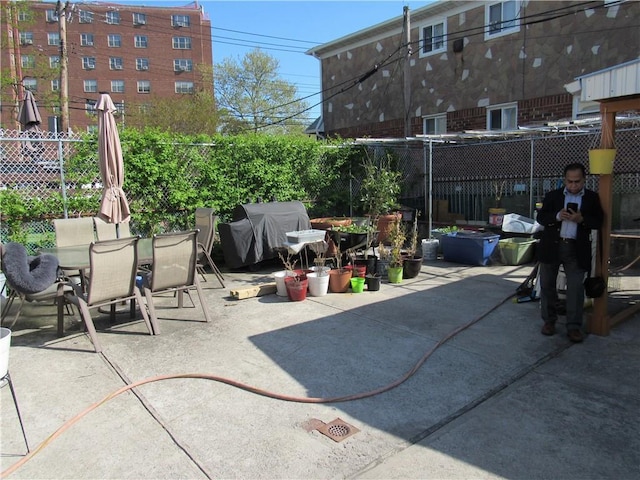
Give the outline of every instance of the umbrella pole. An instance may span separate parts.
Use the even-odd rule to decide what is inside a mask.
[[[64,170],[63,149],[62,140],[58,134],[57,129],[57,118],[54,124],[55,124],[55,132],[58,139],[58,157],[60,169],[60,175],[62,196],[63,200],[64,216],[65,219],[68,218],[68,208],[67,199],[66,184],[64,174]]]

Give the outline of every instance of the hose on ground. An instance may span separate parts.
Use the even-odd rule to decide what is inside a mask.
[[[4,478],[17,470],[63,433],[85,416],[110,400],[130,390],[143,385],[164,380],[189,378],[210,380],[225,384],[259,395],[283,401],[299,403],[336,403],[352,401],[371,397],[388,391],[402,384],[415,374],[432,354],[442,345],[463,331],[480,321],[512,298],[512,293],[504,299],[479,316],[449,332],[433,346],[417,361],[415,365],[399,378],[391,383],[376,389],[360,393],[334,397],[297,397],[273,392],[242,383],[232,379],[215,375],[203,373],[193,373],[171,374],[150,377],[126,385],[93,404],[66,422],[34,449],[13,465],[1,473],[0,477]]]

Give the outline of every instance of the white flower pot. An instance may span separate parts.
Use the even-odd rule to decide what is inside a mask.
[[[326,272],[319,273],[315,272],[307,273],[309,295],[316,297],[323,296],[327,294],[329,285],[329,274]]]
[[[287,291],[284,279],[287,276],[293,276],[296,274],[289,270],[281,270],[283,271],[278,271],[274,273],[275,280],[277,289],[276,294],[278,296],[287,297]]]
[[[2,378],[8,373],[9,352],[11,340],[11,330],[7,328],[0,327],[0,378]]]

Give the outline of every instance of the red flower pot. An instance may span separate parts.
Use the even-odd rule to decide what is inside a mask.
[[[289,300],[294,301],[301,301],[306,299],[308,286],[308,280],[305,275],[304,277],[285,277],[285,283]]]

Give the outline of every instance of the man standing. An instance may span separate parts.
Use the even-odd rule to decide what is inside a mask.
[[[603,220],[603,213],[598,194],[585,188],[585,167],[579,163],[571,163],[564,168],[564,187],[547,193],[544,198],[542,207],[537,216],[537,222],[544,227],[537,250],[538,261],[540,262],[541,314],[544,324],[540,333],[549,336],[555,334],[555,325],[558,316],[557,309],[558,294],[556,284],[559,267],[563,265],[567,280],[566,303],[566,322],[567,334],[570,340],[577,343],[583,340],[582,326],[583,320],[584,289],[583,284],[585,273],[591,270],[592,251],[591,246],[591,229],[600,230]]]

